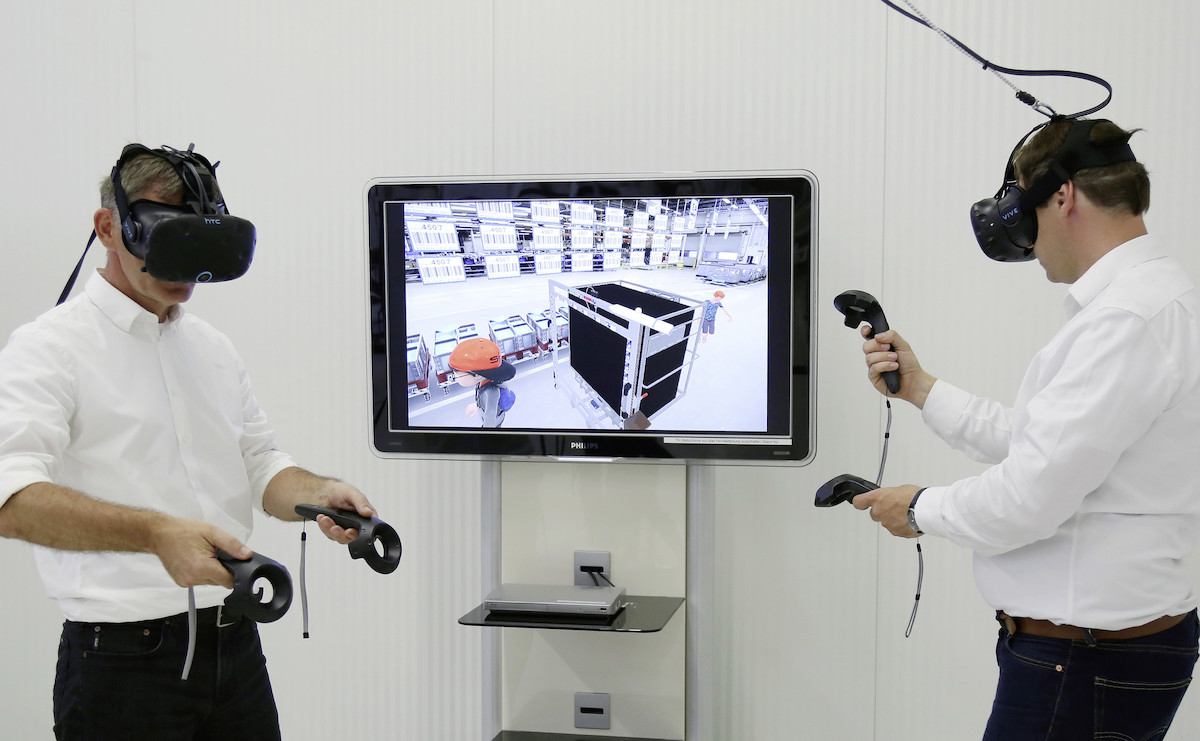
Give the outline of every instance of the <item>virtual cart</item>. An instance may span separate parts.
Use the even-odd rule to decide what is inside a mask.
[[[571,346],[568,363],[561,363],[557,343],[551,346],[556,387],[563,390],[591,428],[612,427],[619,429],[646,429],[656,415],[685,395],[695,354],[693,324],[699,320],[702,304],[692,299],[624,281],[607,282],[573,287],[549,280],[551,317],[565,306]]]

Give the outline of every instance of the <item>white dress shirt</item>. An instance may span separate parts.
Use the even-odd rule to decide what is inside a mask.
[[[264,489],[274,475],[293,464],[290,457],[274,448],[274,435],[256,401],[241,361],[227,337],[177,306],[164,324],[98,275],[91,276],[84,293],[17,329],[0,355],[0,504],[30,484],[48,481],[105,501],[206,521],[245,541],[252,529],[252,506],[261,509]],[[187,610],[187,591],[175,584],[156,556],[148,554],[66,551],[37,547],[34,554],[47,591],[71,621],[124,622],[168,616]],[[220,604],[229,591],[212,586],[195,588],[198,608]]]
[[[1200,536],[1200,479],[1194,469],[1200,449],[1200,297],[1179,263],[1160,252],[1150,235],[1123,244],[1100,259],[1068,289],[1066,324],[1031,362],[1011,410],[937,380],[922,411],[926,423],[953,447],[992,466],[978,476],[924,491],[914,511],[921,530],[973,549],[975,579],[987,603],[1010,614],[1096,629],[1122,629],[1191,610],[1197,603],[1183,562]]]

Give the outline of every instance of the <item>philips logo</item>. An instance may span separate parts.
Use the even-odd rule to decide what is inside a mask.
[[[599,448],[599,444],[594,442],[570,442],[570,450],[596,450]]]

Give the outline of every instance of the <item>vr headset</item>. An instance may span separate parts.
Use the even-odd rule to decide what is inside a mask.
[[[257,233],[251,222],[231,215],[221,199],[215,176],[215,165],[193,151],[193,144],[184,152],[165,146],[155,151],[139,144],[131,144],[125,147],[111,174],[125,247],[132,254],[145,262],[144,270],[157,279],[170,282],[197,283],[226,281],[241,277],[251,265]],[[133,158],[145,154],[161,157],[171,164],[183,182],[183,206],[174,206],[143,199],[130,203],[121,179],[121,169]]]
[[[1054,155],[1048,171],[1025,191],[1017,184],[1014,161],[1017,153],[1029,137],[1041,128],[1062,118],[1053,119],[1036,127],[1022,138],[1010,155],[1001,188],[994,197],[981,200],[971,207],[971,222],[978,244],[988,258],[1004,262],[1020,262],[1034,259],[1033,246],[1037,236],[1037,222],[1035,210],[1080,170],[1137,160],[1128,144],[1124,141],[1102,146],[1091,143],[1089,139],[1092,128],[1106,119],[1075,119],[1063,144]]]
[[[123,244],[130,253],[144,261],[143,271],[157,279],[169,282],[196,283],[228,281],[242,276],[251,265],[256,239],[256,230],[250,221],[230,215],[220,195],[215,176],[216,166],[194,151],[194,144],[183,152],[167,146],[152,150],[140,144],[130,144],[125,147],[111,174],[121,227]],[[167,159],[183,182],[183,206],[175,206],[142,199],[130,203],[121,179],[121,170],[133,157],[146,154]],[[93,231],[77,264],[58,298],[58,305],[66,301],[77,279],[89,249],[97,234]]]

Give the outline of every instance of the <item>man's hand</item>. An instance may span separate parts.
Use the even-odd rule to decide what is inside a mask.
[[[317,475],[298,467],[290,467],[276,474],[268,484],[264,493],[263,505],[268,514],[281,520],[298,521],[303,518],[295,513],[296,504],[308,504],[353,511],[364,517],[376,516],[376,510],[358,489],[337,479]],[[335,524],[332,519],[324,515],[318,515],[316,522],[327,538],[346,546],[358,538],[358,529],[345,529]]]
[[[909,344],[894,330],[888,330],[866,340],[863,345],[869,381],[882,394],[889,395],[882,374],[888,371],[899,371],[901,383],[900,390],[895,396],[911,403],[919,409],[923,406],[930,390],[937,379],[923,370]],[[863,325],[861,332],[865,339],[871,331],[869,325]]]
[[[318,504],[332,508],[356,511],[359,515],[370,518],[376,515],[376,511],[363,494],[356,488],[341,481],[330,479],[330,483],[326,489],[326,500]],[[316,522],[327,538],[343,545],[349,544],[358,538],[360,532],[356,529],[345,529],[339,526],[328,516],[318,515]]]
[[[912,484],[903,486],[877,489],[854,497],[852,504],[858,510],[870,509],[871,518],[878,522],[894,536],[908,538],[919,537],[909,524],[907,514],[910,502],[920,488]]]
[[[203,521],[175,518],[164,515],[156,525],[153,551],[158,557],[174,581],[181,587],[188,587],[209,584],[232,588],[234,583],[232,575],[216,557],[214,549],[220,549],[239,559],[246,559],[252,555],[252,551],[236,538],[214,526]]]

